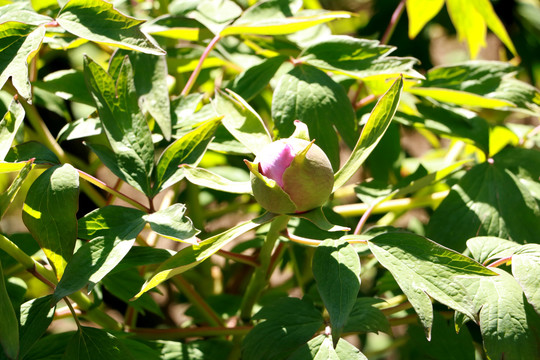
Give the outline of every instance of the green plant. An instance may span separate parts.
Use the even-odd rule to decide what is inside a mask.
[[[365,10],[328,11],[317,1],[276,0],[120,1],[111,4],[103,0],[0,1],[0,101],[0,186],[0,264],[0,359],[358,359],[387,357],[453,359],[539,359],[540,199],[539,122],[540,94],[534,85],[537,64],[518,41],[539,30],[534,21],[523,23],[528,32],[509,35],[489,1],[445,1],[450,19],[473,59],[479,54],[488,27],[504,45],[499,60],[470,60],[424,69],[413,56],[389,56],[411,42],[396,41],[397,49],[386,44],[400,36],[401,17],[406,8],[410,37],[430,37],[425,25],[432,19],[431,32],[444,30],[443,1],[411,0],[393,2],[394,13],[382,23]],[[381,42],[354,35],[381,26]],[[521,53],[529,78],[517,66],[520,59],[504,60]],[[531,4],[529,13],[540,13],[540,7]],[[278,175],[267,169],[279,163]],[[419,144],[428,144],[420,155]]]

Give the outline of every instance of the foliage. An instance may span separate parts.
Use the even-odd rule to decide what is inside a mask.
[[[96,0],[0,1],[0,255],[0,357],[5,359],[373,359],[390,357],[448,359],[540,359],[540,121],[539,68],[534,49],[538,49],[540,5],[529,1],[515,1],[515,19],[487,0],[372,0],[370,9],[339,1],[291,0],[114,1]],[[299,213],[272,214],[255,202],[249,178],[263,181],[267,197],[291,195],[263,173],[257,157],[272,141],[290,137],[302,139],[303,147],[285,165],[294,167],[285,185],[310,180],[309,191],[318,186],[305,160],[312,141],[327,155],[331,196],[322,207]],[[440,43],[455,50],[436,55],[433,49]],[[497,51],[481,51],[486,43],[498,43]],[[424,52],[410,50],[418,43]]]

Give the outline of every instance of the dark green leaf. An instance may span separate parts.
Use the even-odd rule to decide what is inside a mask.
[[[334,240],[330,239],[321,243],[317,248],[314,254],[312,267],[313,275],[317,283],[317,287],[326,308],[329,314],[332,327],[332,336],[336,345],[346,322],[355,303],[360,287],[360,262],[358,254],[349,243],[341,240]]]
[[[475,315],[471,300],[467,296],[459,281],[462,276],[476,277],[496,274],[468,257],[443,247],[432,241],[414,234],[402,233],[390,233],[377,236],[368,242],[369,248],[380,263],[389,270],[411,303],[426,331],[429,340],[433,318],[433,311],[430,297],[452,308],[465,314],[472,319]]]
[[[321,41],[308,45],[301,54],[301,60],[309,64],[322,69],[334,71],[356,78],[361,78],[378,75],[397,76],[400,74],[406,74],[421,77],[416,71],[411,68],[419,61],[413,58],[405,58],[387,57],[395,48],[391,46],[381,45],[375,40],[360,39],[344,35],[324,37]]]
[[[8,111],[0,122],[0,161],[4,160],[11,147],[18,129],[22,125],[25,115],[24,109],[20,103],[14,100],[10,104]]]
[[[338,138],[334,129],[334,125],[338,130],[340,134],[349,146],[353,147],[357,137],[356,122],[352,106],[343,87],[336,83],[322,71],[308,65],[299,65],[281,77],[275,90],[272,105],[272,116],[279,134],[282,138],[290,136],[295,131],[294,120],[300,120],[308,126],[310,136],[326,152],[335,170],[339,165],[339,153]]]
[[[319,335],[312,339],[296,351],[286,359],[293,360],[367,360],[367,358],[354,346],[345,340],[340,338],[335,350],[333,345],[332,340],[329,336]]]
[[[56,20],[64,29],[82,38],[96,42],[156,55],[162,55],[166,53],[161,49],[140,30],[140,25],[145,21],[126,16],[115,9],[113,5],[103,0],[70,0],[61,10]]]
[[[0,344],[8,358],[13,359],[17,359],[19,351],[19,327],[16,315],[11,301],[6,288],[2,265],[0,262],[0,317],[2,320],[2,326],[0,326]]]
[[[157,248],[137,246],[133,246],[125,257],[121,261],[112,271],[113,273],[119,271],[125,270],[136,266],[156,264],[162,263],[174,255],[174,251],[170,250]]]
[[[105,72],[102,68],[89,58],[85,57],[85,75],[87,84],[96,103],[102,124],[116,159],[117,168],[121,171],[120,177],[131,185],[149,195],[151,192],[150,175],[154,166],[154,149],[150,131],[138,105],[138,98],[135,88],[132,68],[128,58],[124,59],[116,84],[111,76]]]
[[[93,360],[97,359],[104,360],[134,360],[136,359],[129,349],[113,335],[101,329],[86,327],[80,327],[69,342],[62,360],[70,360],[74,359],[83,360]]]
[[[23,208],[22,220],[45,253],[56,273],[57,277],[61,278],[65,268],[73,253],[77,236],[77,222],[76,215],[78,208],[79,182],[79,174],[70,164],[60,165],[48,169],[37,178],[29,189]]]
[[[43,337],[33,346],[25,357],[26,360],[61,360],[64,352],[68,343],[73,336],[74,332],[71,331],[48,335]]]
[[[390,333],[390,325],[388,320],[384,314],[372,305],[382,302],[383,300],[372,298],[358,298],[354,304],[343,330],[344,333],[351,332],[357,333],[368,332],[377,332],[382,331],[386,333]]]
[[[28,161],[34,158],[34,163],[59,164],[60,162],[56,155],[44,145],[41,143],[33,141],[23,143],[11,148],[6,156],[5,161],[10,162],[15,162]]]
[[[20,319],[20,351],[19,355],[21,359],[28,353],[31,348],[45,332],[52,322],[56,307],[53,303],[51,294],[43,297],[34,299],[27,302],[21,306]]]
[[[28,63],[33,55],[39,48],[45,34],[45,27],[31,25],[15,21],[7,21],[0,24],[0,47],[2,54],[0,61],[0,88],[3,88],[8,79],[11,77],[13,85],[19,94],[25,98],[31,104],[32,98],[30,82],[28,76]]]
[[[201,232],[194,228],[191,220],[184,216],[187,207],[183,204],[173,204],[173,205],[165,209],[143,216],[143,219],[149,223],[152,230],[165,237],[175,241],[187,242],[193,245],[197,245],[197,240],[194,236]]]
[[[85,85],[84,73],[82,71],[78,71],[74,69],[70,69],[68,70],[62,70],[49,74],[43,78],[43,81],[37,81],[33,82],[34,87],[36,87],[56,95],[65,100],[69,100],[91,106],[95,106],[95,103],[90,93]]]
[[[160,360],[208,360],[219,359],[227,356],[231,350],[231,342],[220,339],[204,339],[185,343],[177,341],[169,341],[163,340],[150,343],[149,345],[157,349],[161,355]]]
[[[270,81],[277,71],[281,66],[286,58],[282,56],[276,56],[266,59],[258,64],[247,69],[234,79],[234,80],[230,86],[231,90],[238,94],[241,97],[248,101],[252,99],[269,84]]]
[[[464,278],[460,281],[465,287],[468,294],[473,299],[474,310],[478,315],[478,319],[484,342],[484,347],[489,358],[514,360],[540,358],[540,350],[538,346],[540,342],[539,333],[540,318],[526,301],[521,288],[515,279],[503,270],[493,269],[499,276],[476,278]]]
[[[160,157],[157,164],[156,171],[156,183],[154,187],[156,193],[174,184],[183,178],[183,171],[178,167],[183,164],[194,165],[196,166],[206,151],[208,145],[212,139],[215,131],[220,122],[220,118],[214,118],[205,122],[193,130],[187,133],[167,147]]]
[[[64,274],[56,288],[54,295],[56,301],[80,289],[89,283],[89,291],[108,273],[117,265],[130,250],[137,235],[141,232],[145,225],[143,217],[145,213],[140,210],[118,206],[109,206],[95,210],[79,220],[79,238],[90,240],[82,245],[77,251],[67,266]]]
[[[0,220],[6,212],[9,206],[13,201],[18,192],[22,186],[25,180],[29,173],[32,169],[33,165],[32,161],[28,161],[25,165],[20,171],[9,187],[4,192],[0,194]]]
[[[259,360],[282,359],[292,352],[311,338],[323,323],[323,319],[319,311],[311,304],[296,298],[279,298],[271,304],[263,307],[253,318],[257,320],[264,320],[255,326],[245,338],[243,344],[243,358],[247,360],[255,359]]]

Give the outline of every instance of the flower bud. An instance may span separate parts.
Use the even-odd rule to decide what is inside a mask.
[[[273,142],[263,148],[252,163],[245,161],[251,172],[251,183],[254,196],[261,206],[271,212],[281,214],[306,212],[322,205],[326,202],[332,191],[334,179],[334,175],[330,161],[322,149],[313,143],[305,140],[291,137]]]

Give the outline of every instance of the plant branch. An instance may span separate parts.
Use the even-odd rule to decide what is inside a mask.
[[[400,18],[404,10],[405,6],[406,0],[401,0],[397,7],[392,15],[391,19],[386,30],[381,39],[380,44],[383,45],[388,44],[388,42],[393,33]]]
[[[512,259],[512,256],[508,256],[510,257],[506,257],[499,259],[488,265],[488,267],[492,267],[495,268],[499,266],[504,264],[511,263]]]
[[[181,93],[182,96],[185,96],[189,94],[202,68],[204,61],[208,56],[217,43],[221,38],[219,34],[212,39],[205,49],[199,61]]]

